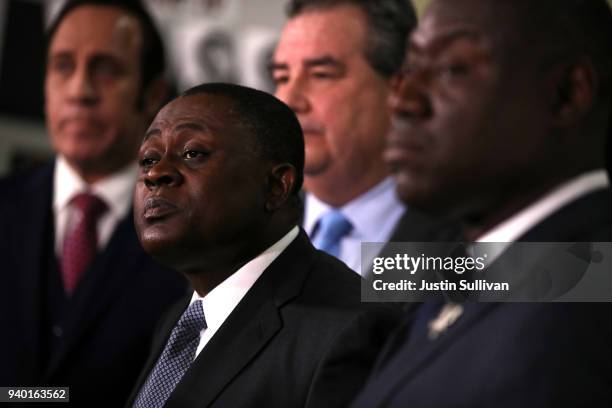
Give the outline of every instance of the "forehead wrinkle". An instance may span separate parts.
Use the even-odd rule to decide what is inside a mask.
[[[147,131],[143,139],[143,143],[153,137],[160,137],[161,135],[161,130],[157,128],[152,128]]]
[[[140,46],[142,42],[142,35],[139,22],[136,18],[120,8],[111,5],[99,4],[85,4],[70,11],[61,22],[50,43],[50,51],[56,44],[56,38],[62,36],[64,47],[87,48],[87,44],[95,44],[97,48],[105,46],[112,51],[115,47],[122,52],[126,52],[132,46]],[[106,38],[106,41],[100,41],[100,38]]]
[[[517,55],[528,56],[534,39],[526,34],[523,29],[524,23],[521,18],[524,12],[523,0],[498,1],[494,0],[434,0],[426,12],[412,38],[425,34],[434,35],[441,35],[444,31],[459,30],[470,31],[479,36],[481,41],[495,59],[512,63],[516,63],[522,59]]]
[[[489,41],[487,41],[485,36],[477,30],[469,26],[458,26],[442,30],[438,33],[433,34],[430,38],[419,36],[417,32],[410,40],[409,45],[409,52],[413,54],[428,53],[435,54],[453,45],[457,42],[463,40],[468,40],[477,45],[488,48],[490,47]]]
[[[306,58],[302,64],[306,67],[316,67],[323,66],[340,67],[344,67],[345,64],[340,61],[336,58],[330,55],[322,55],[324,56],[310,58]]]
[[[161,131],[173,135],[180,133],[186,130],[204,134],[218,133],[220,127],[210,123],[210,120],[202,119],[201,117],[188,116],[184,117],[181,117],[174,120],[165,120],[161,122]]]

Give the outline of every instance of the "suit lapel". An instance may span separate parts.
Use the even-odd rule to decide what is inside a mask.
[[[97,255],[91,268],[87,271],[74,296],[70,301],[70,310],[64,323],[64,340],[56,352],[51,358],[46,375],[51,376],[58,368],[74,346],[108,308],[117,297],[122,295],[126,288],[137,286],[128,282],[139,278],[135,272],[137,263],[141,260],[141,256],[133,256],[142,252],[133,229],[131,215],[118,224],[106,249]]]
[[[281,255],[270,265],[234,310],[199,355],[185,375],[167,402],[166,407],[208,407],[233,379],[240,374],[243,368],[261,352],[282,327],[279,309],[285,303],[299,294],[316,253],[302,230],[299,235]],[[298,265],[291,261],[298,259],[305,260]]]
[[[410,345],[409,348],[397,350],[394,354],[389,354],[390,350],[385,357],[392,365],[394,362],[402,364],[401,375],[393,378],[395,380],[385,386],[391,391],[410,381],[425,366],[430,364],[438,358],[443,357],[445,350],[462,336],[483,318],[487,314],[494,310],[501,303],[466,303],[463,314],[455,324],[450,327],[436,339],[432,340],[426,339]],[[401,359],[397,358],[400,353],[404,354]],[[381,371],[385,371],[384,367]]]

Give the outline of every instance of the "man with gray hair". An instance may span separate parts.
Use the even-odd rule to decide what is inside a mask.
[[[305,172],[305,211],[303,225],[317,247],[338,257],[356,271],[363,274],[360,253],[360,242],[385,242],[391,240],[408,240],[419,235],[416,231],[423,225],[412,211],[407,211],[395,195],[395,185],[382,158],[390,117],[386,102],[396,73],[403,60],[406,38],[417,22],[414,9],[408,0],[292,0],[288,6],[288,20],[270,66],[276,85],[276,95],[294,110],[304,131],[306,155]]]

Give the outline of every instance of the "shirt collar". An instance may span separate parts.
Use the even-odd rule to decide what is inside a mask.
[[[88,191],[94,194],[103,200],[109,208],[110,212],[120,218],[127,214],[131,205],[133,189],[138,175],[138,167],[136,162],[132,163],[114,174],[89,186],[68,163],[63,156],[58,156],[56,163],[54,174],[54,192],[53,207],[56,212],[61,210],[68,206],[69,202],[76,194]]]
[[[397,212],[399,217],[404,210],[404,207],[395,194],[395,182],[392,177],[388,177],[363,194],[341,207],[340,210],[345,217],[350,221],[353,226],[353,232],[364,237],[375,237],[380,229],[380,224],[392,214]],[[306,194],[306,208],[304,220],[304,229],[311,236],[316,224],[322,215],[333,208],[320,200],[312,194]]]
[[[214,333],[223,323],[253,285],[266,269],[291,243],[298,235],[300,229],[296,226],[278,241],[239,269],[227,278],[206,295],[203,298],[194,291],[191,302],[201,299],[207,326],[207,330],[211,330]]]
[[[605,170],[599,169],[579,175],[560,185],[540,199],[498,225],[475,241],[478,242],[513,242],[534,226],[565,205],[577,199],[594,191],[607,188],[610,184],[608,176]]]

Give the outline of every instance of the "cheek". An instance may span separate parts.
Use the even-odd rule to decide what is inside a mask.
[[[53,128],[56,126],[59,118],[58,115],[60,111],[60,99],[59,95],[52,90],[48,84],[45,87],[44,107],[46,123],[48,127]]]
[[[133,206],[134,218],[137,219],[140,215],[144,206],[144,202],[146,195],[147,189],[143,181],[138,180],[134,188],[133,197],[132,195],[133,202]]]
[[[133,213],[134,224],[137,233],[140,237],[143,232],[145,228],[145,221],[143,217],[144,208],[147,190],[143,182],[137,182],[137,183],[134,189],[133,200],[133,205],[132,209]]]
[[[106,86],[101,86],[100,103],[98,109],[100,113],[106,115],[109,119],[113,117],[124,122],[128,122],[132,114],[141,111],[138,101],[139,95],[139,91],[136,85],[137,82],[132,83],[126,80]]]
[[[133,105],[122,105],[117,104],[105,107],[98,112],[98,116],[100,127],[100,132],[108,143],[112,143],[116,148],[122,151],[136,152],[139,148],[146,129],[146,121],[143,113],[136,110]]]

